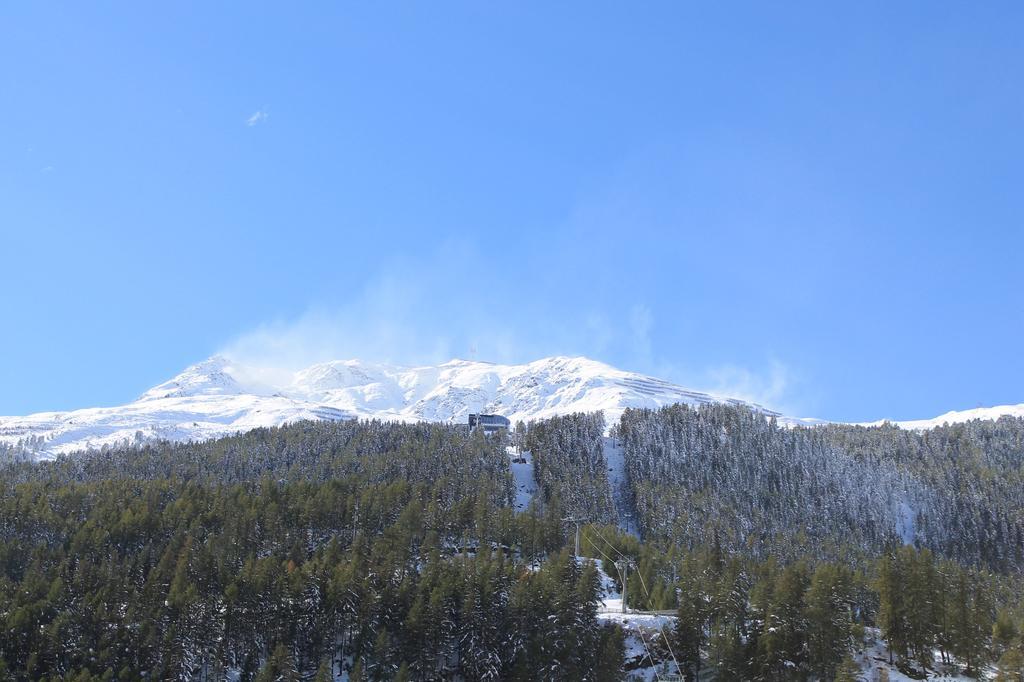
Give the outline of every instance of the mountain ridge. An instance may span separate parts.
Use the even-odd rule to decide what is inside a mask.
[[[152,439],[203,440],[260,427],[277,426],[305,419],[370,419],[464,423],[470,412],[495,412],[515,421],[527,421],[575,412],[603,411],[609,424],[616,422],[626,408],[656,408],[675,403],[691,404],[720,403],[744,405],[792,426],[825,423],[821,420],[793,418],[748,401],[689,389],[661,379],[619,369],[585,357],[553,356],[518,365],[456,359],[438,365],[404,366],[350,359],[317,363],[294,372],[247,366],[218,354],[189,367],[125,405],[33,414],[22,417],[0,417],[0,443],[19,444],[42,457],[111,445]],[[935,419],[893,423],[910,428],[925,428],[942,424],[936,420],[959,421],[977,417],[993,419],[1005,413],[1024,417],[1024,404],[948,413]]]

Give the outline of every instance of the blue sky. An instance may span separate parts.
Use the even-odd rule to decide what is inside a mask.
[[[861,3],[842,9],[817,3],[363,3],[181,3],[5,3],[0,9],[0,303],[0,415],[123,403],[206,355],[225,351],[243,360],[284,365],[351,355],[411,364],[459,357],[518,362],[554,354],[582,354],[700,388],[733,392],[798,414],[841,420],[930,417],[950,409],[1024,402],[1024,113],[1020,3]]]

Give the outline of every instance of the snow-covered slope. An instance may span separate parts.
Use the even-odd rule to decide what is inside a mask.
[[[615,423],[626,407],[654,408],[675,403],[700,404],[714,402],[749,404],[739,400],[698,392],[655,378],[620,370],[584,357],[551,357],[518,366],[455,360],[436,366],[406,367],[350,360],[317,364],[294,373],[244,366],[218,355],[188,368],[177,376],[145,392],[137,401],[122,406],[36,414],[25,417],[0,417],[0,443],[21,443],[44,456],[144,439],[201,440],[264,426],[274,426],[305,419],[377,418],[386,420],[464,422],[470,412],[498,413],[516,422],[581,411],[604,411],[608,424]],[[918,428],[971,419],[993,419],[1005,413],[1024,417],[1024,405],[951,412],[933,420],[897,423],[906,428]],[[784,417],[757,405],[751,405],[789,425],[812,424],[819,421]]]
[[[958,411],[951,411],[937,417],[929,419],[898,421],[887,421],[904,429],[923,430],[949,424],[961,423],[976,420],[996,420],[1003,416],[1008,416],[1020,418],[1024,418],[1024,403],[1020,404],[991,407],[983,407]],[[884,420],[863,424],[867,426],[878,426],[888,422]]]
[[[244,366],[217,355],[142,394],[138,400],[124,406],[38,414],[22,417],[0,417],[0,442],[28,444],[43,456],[141,439],[162,438],[177,440],[204,439],[262,426],[273,426],[304,419],[378,418],[387,420],[465,422],[469,413],[480,411],[505,415],[513,421],[537,419],[573,412],[603,410],[609,423],[616,421],[626,407],[657,407],[674,403],[743,402],[690,390],[659,379],[623,371],[586,358],[553,357],[517,366],[455,360],[436,366],[404,367],[349,360],[318,364],[291,374]]]

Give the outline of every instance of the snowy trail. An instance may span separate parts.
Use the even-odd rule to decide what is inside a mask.
[[[517,512],[526,511],[537,490],[532,453],[528,451],[518,452],[514,446],[510,446],[506,449],[510,459],[510,469],[513,475],[516,488],[514,506]],[[515,459],[524,459],[524,462],[516,462]]]
[[[654,661],[650,658],[648,653],[663,636],[661,632],[663,628],[674,628],[675,616],[665,614],[627,611],[622,613],[622,595],[615,580],[603,570],[602,562],[579,556],[580,561],[594,563],[598,571],[601,587],[601,604],[598,608],[597,619],[603,623],[616,624],[623,629],[625,637],[625,660],[630,671],[627,675],[627,679],[657,679],[656,666],[664,664],[663,657],[656,652]]]
[[[619,528],[626,533],[639,537],[638,529],[629,500],[628,484],[626,476],[623,447],[617,439],[610,437],[603,437],[602,441],[604,457],[608,466],[608,478]]]
[[[913,545],[916,534],[916,511],[905,501],[901,501],[897,506],[895,532],[901,539],[904,545]]]

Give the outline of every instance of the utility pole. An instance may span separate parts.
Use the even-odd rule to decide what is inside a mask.
[[[627,612],[626,611],[626,579],[630,577],[630,568],[629,564],[626,564],[626,570],[623,571],[623,613]]]
[[[615,562],[615,566],[619,571],[622,584],[622,612],[623,614],[627,613],[626,601],[627,595],[627,584],[628,570],[631,568],[636,568],[635,563],[630,560],[623,559]]]
[[[580,556],[580,524],[576,517],[565,517],[564,520],[575,524],[575,552],[574,556]]]

